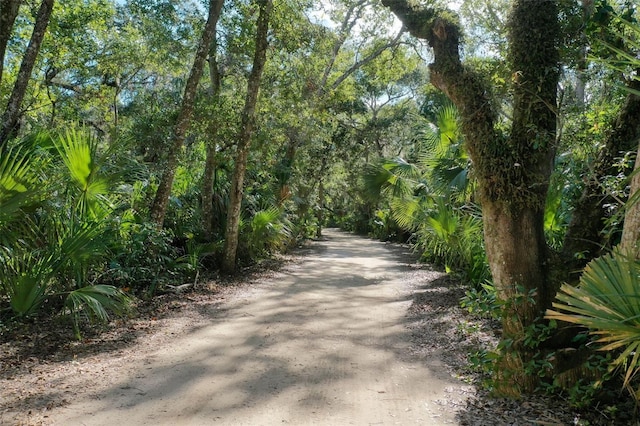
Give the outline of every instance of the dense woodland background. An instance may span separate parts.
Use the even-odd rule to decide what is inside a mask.
[[[640,274],[638,241],[640,214],[635,202],[640,175],[633,173],[640,135],[640,34],[636,2],[623,0],[465,0],[458,2],[381,0],[246,0],[0,0],[0,150],[0,319],[2,328],[30,319],[57,316],[68,318],[79,336],[86,323],[126,313],[132,298],[144,299],[218,271],[231,273],[321,234],[323,227],[334,226],[382,239],[411,243],[424,261],[437,263],[469,285],[463,304],[473,313],[501,319],[503,331],[500,347],[477,356],[493,372],[489,383],[497,392],[514,396],[532,391],[568,392],[576,404],[591,404],[604,383],[622,384],[639,400],[637,373],[640,366]]]

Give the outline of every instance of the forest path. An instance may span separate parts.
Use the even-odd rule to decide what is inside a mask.
[[[246,292],[239,292],[221,305],[210,308],[208,322],[188,330],[157,346],[149,345],[119,369],[104,371],[105,385],[95,384],[64,407],[52,408],[45,423],[64,425],[392,425],[440,425],[457,423],[450,399],[464,399],[457,390],[461,384],[450,376],[437,356],[420,359],[411,355],[406,313],[411,301],[407,280],[410,273],[408,254],[396,247],[327,229],[324,241],[315,242],[301,263]]]

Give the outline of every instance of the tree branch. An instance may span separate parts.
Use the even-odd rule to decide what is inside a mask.
[[[372,61],[385,51],[385,50],[398,44],[402,35],[406,32],[406,28],[403,26],[393,40],[381,46],[369,55],[362,59],[356,62],[348,69],[331,85],[330,90],[334,90],[346,79],[354,72],[363,66]]]
[[[368,1],[369,0],[360,0],[349,8],[341,24],[338,38],[334,44],[330,60],[325,69],[319,85],[318,86],[318,94],[320,95],[325,92],[325,87],[327,83],[329,75],[334,65],[339,52],[346,40],[348,36],[360,17],[362,12]]]

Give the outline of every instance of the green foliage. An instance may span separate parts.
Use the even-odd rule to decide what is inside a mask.
[[[419,161],[411,162],[399,157],[382,161],[375,165],[368,165],[363,176],[364,192],[369,200],[383,207],[376,210],[372,221],[376,235],[385,231],[388,235],[394,232],[388,222],[391,218],[401,230],[414,233],[416,247],[422,254],[423,260],[443,265],[447,271],[461,271],[470,282],[478,285],[491,278],[484,250],[481,215],[478,207],[468,200],[472,184],[469,178],[469,161],[463,146],[457,112],[453,106],[447,105],[438,110],[435,123],[430,123],[418,117],[417,136],[418,140],[414,155]]]
[[[574,287],[564,284],[556,296],[557,302],[552,303],[555,310],[547,310],[546,318],[564,321],[586,327],[596,337],[595,341],[601,351],[621,351],[611,363],[611,368],[620,368],[624,370],[624,386],[630,386],[632,380],[640,371],[640,263],[636,260],[617,252],[593,260],[585,269],[578,286]],[[632,392],[640,400],[640,389]]]
[[[570,218],[570,209],[568,201],[576,190],[578,186],[574,183],[570,182],[571,174],[566,168],[556,167],[560,171],[553,174],[551,180],[548,192],[544,215],[544,228],[546,240],[551,249],[560,250],[562,246],[564,237]],[[566,171],[566,174],[561,173]]]
[[[94,285],[84,287],[71,291],[67,296],[65,302],[65,307],[69,309],[72,315],[73,319],[75,333],[78,339],[81,337],[80,330],[80,322],[83,317],[91,322],[108,322],[110,312],[118,316],[123,316],[129,311],[130,299],[125,293],[113,286],[105,285]]]
[[[634,53],[640,50],[640,44],[637,37],[640,33],[635,15],[637,10],[630,1],[622,3],[605,0],[598,0],[595,5],[594,12],[588,21],[587,34],[594,40],[590,57],[593,61],[604,64],[608,69],[629,75],[637,66],[638,60]]]
[[[520,337],[509,339],[503,339],[495,349],[481,348],[469,355],[470,369],[480,374],[482,385],[489,390],[499,387],[500,381],[509,380],[509,376],[504,374],[503,367],[506,357],[513,354],[517,346],[529,352],[530,357],[521,367],[526,375],[533,375],[540,378],[538,390],[552,396],[562,395],[572,407],[584,409],[592,405],[606,390],[601,386],[612,378],[610,366],[613,359],[611,353],[591,353],[587,359],[573,367],[580,369],[582,377],[577,379],[556,372],[557,360],[564,354],[552,349],[545,349],[545,342],[558,330],[558,323],[554,320],[546,322],[540,319],[525,329]],[[495,287],[486,282],[480,289],[469,289],[461,300],[461,306],[475,317],[497,321],[501,319],[507,307],[526,303],[531,296],[522,294],[512,301],[506,302],[497,298]],[[572,341],[578,351],[587,351],[592,342],[585,333],[579,333]]]
[[[592,353],[582,365],[582,367],[586,372],[583,378],[576,380],[568,386],[560,381],[558,377],[554,377],[552,381],[542,382],[541,386],[541,390],[550,395],[565,395],[571,406],[584,409],[593,406],[594,402],[602,399],[603,391],[602,384],[612,378],[609,368],[612,359],[610,354]],[[556,352],[551,352],[546,356],[552,360],[556,356]],[[612,397],[618,396],[614,394]]]
[[[108,206],[108,198],[110,187],[108,177],[101,173],[101,159],[98,153],[98,142],[96,138],[86,131],[79,131],[71,128],[55,140],[55,146],[64,165],[66,166],[71,183],[69,186],[73,188],[76,207],[74,212],[81,217],[97,217],[103,214]]]
[[[174,237],[169,230],[159,229],[151,223],[122,222],[119,229],[120,234],[118,239],[111,248],[113,255],[109,261],[107,270],[101,278],[102,281],[115,283],[120,287],[137,294],[151,296],[171,282],[175,282],[182,277],[187,276],[194,271],[194,266],[185,255],[180,254],[178,248],[173,245]]]
[[[290,226],[282,211],[276,207],[270,207],[268,209],[257,211],[248,223],[249,230],[242,233],[243,239],[248,251],[250,258],[255,259],[266,256],[275,252],[283,250],[289,243],[291,238]]]
[[[502,316],[503,308],[504,303],[500,301],[497,297],[495,286],[489,282],[486,282],[481,284],[479,288],[472,288],[466,291],[464,296],[460,301],[460,306],[468,311],[472,315],[482,318],[490,318],[498,321]]]
[[[34,169],[31,164],[30,153],[25,150],[21,152],[17,149],[14,151],[10,151],[2,156],[0,160],[0,230],[4,230],[7,224],[18,218],[23,209],[37,200],[38,192],[38,177]]]
[[[464,273],[465,278],[476,284],[480,284],[490,278],[489,270],[484,249],[482,231],[482,222],[477,212],[460,210],[455,210],[441,200],[439,200],[418,233],[418,243],[422,250],[424,259],[430,261],[443,264],[448,271],[460,271]]]
[[[19,142],[20,147],[2,160],[2,187],[7,189],[0,198],[1,207],[8,213],[0,223],[3,238],[0,244],[0,298],[5,299],[14,315],[22,317],[38,314],[46,304],[47,310],[59,311],[64,306],[55,304],[73,294],[87,295],[94,294],[92,281],[105,266],[110,247],[118,234],[112,231],[110,217],[117,200],[110,190],[117,182],[113,179],[116,174],[106,174],[102,168],[107,162],[108,156],[100,156],[98,140],[85,131],[70,130],[58,138],[38,133]],[[96,304],[104,302],[104,309],[119,313],[118,305],[124,301],[114,287],[103,286],[98,288],[102,292],[88,306],[96,312]],[[81,305],[75,302],[69,302],[78,313]],[[103,314],[88,317],[97,320],[105,319]],[[19,221],[22,226],[12,226]]]
[[[30,254],[25,252],[13,254],[11,250],[6,250],[1,253],[0,276],[1,293],[9,299],[10,308],[16,315],[21,317],[30,315],[37,311],[47,297],[52,278],[52,261],[48,259],[37,258]]]

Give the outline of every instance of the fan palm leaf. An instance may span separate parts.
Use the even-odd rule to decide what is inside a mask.
[[[28,316],[37,311],[49,294],[50,286],[53,270],[53,260],[52,256],[44,257],[38,257],[28,252],[9,252],[5,249],[0,258],[0,284],[2,288],[2,292],[8,296],[11,309],[17,316]]]
[[[78,194],[76,204],[78,212],[82,217],[88,215],[97,216],[101,211],[108,210],[109,202],[108,196],[110,191],[111,185],[110,179],[101,172],[101,159],[98,152],[98,140],[88,132],[71,129],[55,140],[55,146],[69,174],[73,186]]]
[[[420,162],[428,166],[429,162],[436,158],[448,156],[452,150],[451,145],[458,146],[461,140],[461,135],[457,110],[454,105],[446,105],[438,110],[435,123],[421,121],[417,130],[418,140],[421,141],[420,146]]]
[[[392,218],[400,228],[409,231],[415,231],[421,226],[425,219],[425,209],[422,200],[417,197],[408,197],[406,198],[395,198],[390,201],[391,213]]]
[[[32,165],[29,152],[19,150],[15,152],[10,151],[0,157],[0,230],[8,223],[17,217],[22,209],[36,200],[38,195],[38,177]]]
[[[285,246],[287,242],[291,237],[291,233],[290,228],[281,211],[278,207],[271,207],[255,213],[250,222],[251,231],[249,237],[249,246],[258,254],[280,249]]]
[[[458,193],[464,193],[469,184],[468,174],[470,165],[469,159],[463,146],[463,142],[459,124],[459,116],[454,105],[446,105],[437,112],[435,123],[423,124],[419,134],[422,141],[419,149],[418,162],[421,168],[432,183],[434,190],[441,194]]]
[[[613,362],[612,367],[626,366],[624,382],[627,386],[632,377],[640,371],[640,364],[638,356],[640,352],[640,262],[621,253],[615,252],[596,259],[588,264],[577,288],[564,284],[557,295],[552,309],[546,312],[546,318],[564,321],[586,327],[596,336],[596,343],[603,345],[599,348],[604,351],[621,350],[620,354]]]
[[[454,237],[455,239],[460,221],[460,216],[449,206],[441,199],[436,203],[436,209],[428,218],[426,223],[428,230],[448,245]]]
[[[119,317],[125,314],[129,311],[131,301],[129,297],[119,289],[109,285],[95,285],[80,288],[70,292],[67,296],[65,301],[65,305],[72,314],[76,336],[80,337],[80,329],[79,325],[82,314],[90,321],[107,322],[109,319],[109,311]]]
[[[68,278],[60,281],[65,285],[75,284],[75,288],[84,286],[87,279],[87,274],[91,266],[98,264],[103,260],[108,252],[109,243],[115,235],[111,235],[109,228],[101,217],[88,221],[70,220],[55,216],[51,221],[47,238],[54,260],[54,272]]]
[[[392,197],[399,197],[411,195],[421,175],[419,168],[415,165],[399,157],[389,160],[385,160],[378,164],[372,165],[368,165],[363,176],[365,192],[369,198],[374,200],[379,198],[383,193]]]

